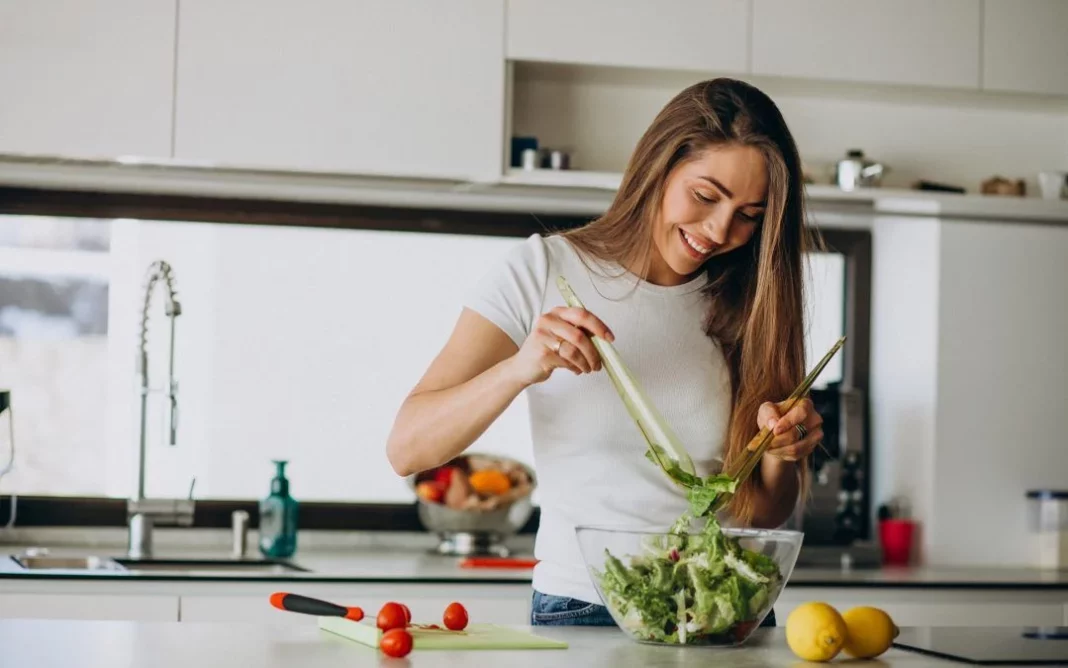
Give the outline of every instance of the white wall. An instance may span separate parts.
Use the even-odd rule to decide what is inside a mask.
[[[1030,194],[1037,194],[1036,173],[1050,169],[1068,169],[1068,99],[986,94],[783,80],[756,76],[744,78],[768,93],[781,109],[797,141],[805,163],[829,183],[831,165],[850,148],[862,148],[869,157],[887,163],[892,170],[883,184],[907,187],[918,178],[953,183],[977,192],[981,181],[995,174],[1028,180]],[[687,85],[715,75],[707,74],[525,64],[515,66],[514,135],[536,135],[543,145],[571,149],[575,168],[603,171],[622,171],[636,142],[663,105]]]
[[[1068,447],[1065,439],[1064,416],[1068,400],[1068,261],[1068,226],[1004,225],[953,222],[942,225],[941,240],[938,378],[938,409],[933,494],[934,522],[928,542],[931,561],[992,564],[1025,563],[1037,556],[1028,526],[1025,493],[1029,488],[1068,488]]]
[[[1001,224],[880,217],[874,227],[872,351],[872,439],[875,456],[874,497],[878,503],[896,495],[905,498],[920,526],[920,559],[936,564],[1023,565],[1035,563],[1035,548],[1028,524],[1026,490],[1043,487],[1064,488],[1068,483],[1068,450],[1064,442],[1063,407],[1068,404],[1068,353],[1065,349],[1068,312],[1063,292],[1068,284],[1068,225]]]

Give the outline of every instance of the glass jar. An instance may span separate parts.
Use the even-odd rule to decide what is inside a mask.
[[[1058,569],[1068,569],[1068,490],[1031,490],[1027,494],[1030,504],[1031,528],[1036,536],[1038,564],[1041,568]]]

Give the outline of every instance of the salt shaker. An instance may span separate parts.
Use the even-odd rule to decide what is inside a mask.
[[[523,170],[533,170],[539,168],[539,161],[541,153],[537,148],[525,148],[521,154],[521,165]]]

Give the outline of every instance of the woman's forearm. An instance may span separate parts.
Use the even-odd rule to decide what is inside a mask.
[[[760,528],[776,528],[785,523],[794,512],[800,490],[799,471],[796,464],[776,457],[765,456],[761,462],[759,472],[760,480],[754,506],[753,526]]]
[[[443,464],[464,451],[498,418],[527,385],[511,369],[511,356],[469,380],[450,388],[417,392],[409,396],[401,407],[387,444],[387,455],[392,466],[399,475],[405,476]]]

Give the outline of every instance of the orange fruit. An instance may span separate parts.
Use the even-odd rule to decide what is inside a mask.
[[[483,496],[494,496],[503,494],[507,492],[511,489],[511,482],[507,475],[497,470],[488,469],[474,472],[470,475],[469,480],[470,485],[475,492]]]

